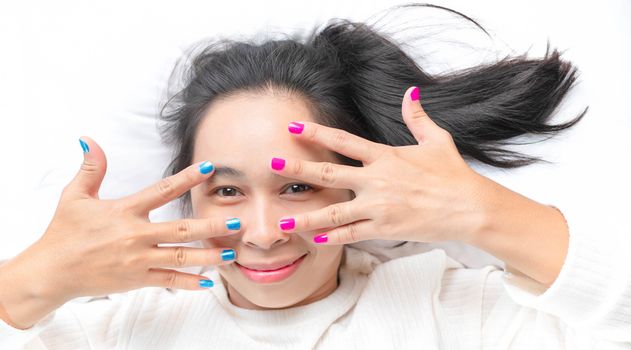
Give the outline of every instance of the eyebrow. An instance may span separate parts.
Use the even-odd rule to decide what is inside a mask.
[[[215,169],[215,173],[209,179],[211,182],[213,177],[227,177],[244,178],[246,177],[245,173],[238,169],[227,166],[216,166]]]

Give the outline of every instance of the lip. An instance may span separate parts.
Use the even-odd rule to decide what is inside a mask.
[[[236,262],[235,263],[241,272],[249,279],[258,283],[271,283],[281,281],[292,275],[298,268],[307,255],[306,253],[297,259],[289,263],[260,264],[258,265],[251,264],[246,267]]]

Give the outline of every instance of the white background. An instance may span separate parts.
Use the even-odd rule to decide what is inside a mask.
[[[205,37],[224,36],[239,38],[266,32],[304,33],[334,17],[363,21],[392,5],[405,2],[385,1],[339,1],[236,1],[221,3],[215,1],[25,2],[18,6],[6,1],[0,5],[0,225],[0,258],[8,258],[25,248],[42,234],[54,211],[59,193],[78,169],[82,158],[78,136],[89,135],[99,142],[108,156],[109,169],[100,194],[105,198],[115,198],[134,192],[160,178],[169,158],[169,150],[160,143],[155,127],[155,117],[171,67],[188,44]],[[628,208],[631,111],[628,101],[631,96],[631,1],[580,2],[560,1],[434,1],[472,16],[495,35],[493,43],[466,26],[463,21],[438,16],[436,11],[418,11],[408,23],[418,26],[418,34],[435,34],[417,42],[414,48],[425,57],[421,65],[433,72],[447,71],[494,58],[494,52],[522,53],[530,48],[533,56],[542,55],[547,39],[580,69],[580,82],[556,118],[565,121],[588,104],[591,108],[585,120],[556,140],[520,149],[556,162],[555,167],[540,165],[510,171],[476,168],[510,188],[539,200],[551,203],[574,201],[585,203],[586,215],[594,215],[595,220],[619,220],[621,227],[626,225],[624,214]],[[168,206],[152,214],[155,220],[164,220],[176,214]],[[439,41],[444,38],[461,41],[461,45]],[[446,22],[448,30],[436,24]]]

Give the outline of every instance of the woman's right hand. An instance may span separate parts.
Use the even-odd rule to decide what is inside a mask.
[[[0,266],[0,310],[0,316],[15,325],[24,327],[34,323],[53,309],[76,297],[103,295],[151,286],[196,290],[212,284],[204,276],[180,272],[170,269],[189,266],[224,265],[234,262],[237,253],[228,248],[159,247],[158,243],[181,243],[237,233],[240,225],[235,229],[229,229],[226,218],[200,219],[185,219],[173,222],[151,223],[148,219],[149,211],[164,205],[212,176],[214,169],[210,163],[197,163],[137,193],[115,200],[99,200],[98,192],[106,171],[106,158],[101,148],[91,139],[82,136],[84,143],[84,161],[77,175],[64,189],[52,220],[43,236],[19,255]],[[35,304],[47,305],[34,311]],[[33,299],[30,309],[25,303]],[[231,220],[230,228],[234,228],[235,221]]]

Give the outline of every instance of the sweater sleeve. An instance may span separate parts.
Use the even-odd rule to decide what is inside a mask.
[[[5,349],[90,349],[96,344],[105,348],[115,348],[121,328],[127,313],[129,303],[124,301],[132,297],[121,294],[116,294],[108,296],[70,301],[45,317],[30,328],[23,330],[15,328],[0,319],[0,348]]]
[[[568,222],[570,236],[567,256],[558,277],[549,288],[522,274],[496,271],[501,277],[501,284],[508,297],[517,305],[538,312],[538,326],[546,320],[562,333],[565,342],[587,337],[592,342],[612,342],[611,346],[624,344],[624,348],[631,348],[631,255],[626,251],[631,245],[631,233],[625,233],[619,219],[602,217],[587,219],[583,216],[578,215],[578,211],[564,210],[563,212]],[[507,302],[500,297],[496,302],[485,300],[486,304],[496,304],[492,308]],[[487,286],[489,296],[496,295],[490,282]],[[527,311],[521,311],[524,318]],[[605,227],[610,230],[602,231]]]

